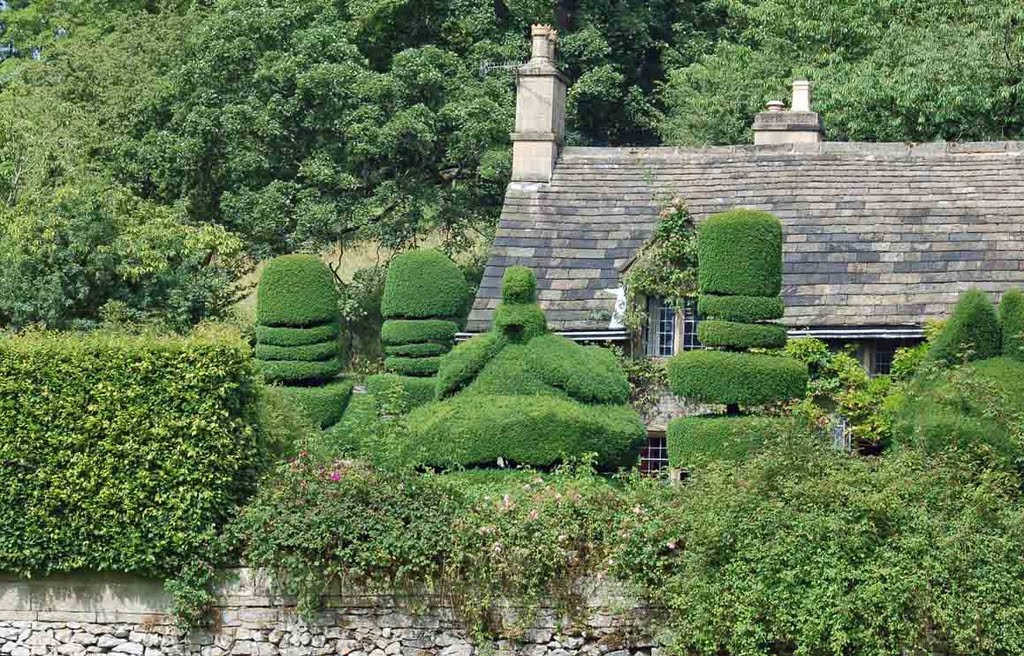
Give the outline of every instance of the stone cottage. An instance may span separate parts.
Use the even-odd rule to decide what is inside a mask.
[[[780,217],[785,231],[783,292],[787,306],[784,322],[792,337],[813,336],[837,343],[854,343],[871,373],[887,373],[895,348],[921,340],[926,320],[947,316],[959,293],[974,286],[990,293],[995,301],[1005,289],[1024,285],[1024,142],[928,143],[844,143],[823,141],[824,125],[812,108],[809,82],[795,81],[790,108],[775,100],[754,120],[754,145],[686,149],[663,147],[565,147],[564,142],[566,79],[554,65],[557,34],[547,26],[532,27],[532,59],[517,70],[517,104],[512,175],[493,248],[467,326],[467,333],[486,331],[500,296],[500,282],[505,267],[518,264],[533,267],[538,277],[539,299],[553,329],[576,340],[599,342],[640,341],[649,355],[668,356],[682,349],[699,348],[695,330],[699,320],[692,308],[680,312],[659,298],[648,299],[650,322],[643,336],[628,335],[621,321],[623,272],[650,235],[666,198],[682,197],[697,220],[738,206],[767,210]]]

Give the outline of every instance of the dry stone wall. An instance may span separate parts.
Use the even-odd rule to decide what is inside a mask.
[[[220,589],[210,627],[183,634],[176,629],[166,611],[170,601],[159,582],[114,575],[62,576],[30,581],[0,577],[0,656],[76,655],[102,653],[141,656],[193,656],[250,655],[297,656],[338,654],[342,656],[471,656],[489,654],[496,656],[659,656],[661,650],[648,633],[653,612],[609,585],[590,585],[580,619],[570,620],[549,609],[541,609],[527,628],[515,632],[515,638],[472,641],[451,608],[427,603],[425,599],[339,592],[325,599],[325,607],[312,622],[303,621],[289,600],[275,596],[261,573],[239,568]]]

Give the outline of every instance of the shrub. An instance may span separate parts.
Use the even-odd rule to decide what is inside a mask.
[[[699,287],[701,294],[714,294],[773,297],[781,292],[782,257],[782,230],[778,219],[766,212],[744,209],[737,209],[710,217],[698,224]]]
[[[381,338],[384,346],[392,346],[414,343],[434,342],[451,345],[459,328],[456,323],[446,320],[389,320],[383,323]]]
[[[256,343],[281,347],[300,346],[326,342],[336,342],[340,334],[340,323],[327,323],[305,328],[279,327],[257,325],[255,329]]]
[[[516,304],[526,304],[536,302],[536,278],[534,272],[526,266],[511,266],[505,270],[502,280],[502,302]]]
[[[344,413],[352,393],[353,385],[350,381],[341,380],[323,386],[301,387],[270,387],[265,389],[265,394],[271,395],[300,409],[310,422],[322,429],[329,428],[338,422]]]
[[[749,323],[779,319],[783,317],[785,308],[783,300],[780,296],[723,296],[711,294],[700,294],[698,301],[698,314],[703,318]]]
[[[605,348],[594,346],[583,347],[562,336],[550,334],[534,338],[528,346],[529,364],[544,382],[567,393],[569,397],[585,403],[626,405],[629,400],[629,383],[613,352]]]
[[[412,357],[419,357],[438,356],[443,355],[449,351],[448,345],[436,343],[414,343],[392,346],[387,346],[384,348],[385,354],[389,356]]]
[[[1002,298],[999,309],[999,313],[1002,335],[1002,355],[1024,361],[1024,293],[1016,289],[1005,292]]]
[[[342,369],[342,363],[339,357],[323,361],[313,362],[289,360],[283,361],[261,361],[259,368],[265,379],[269,382],[274,382],[286,384],[293,383],[322,383],[338,375]]]
[[[381,304],[382,315],[387,319],[399,319],[456,318],[465,311],[470,291],[461,269],[445,254],[432,248],[406,252],[394,258],[390,263]]]
[[[645,436],[644,426],[635,412],[627,406],[589,406],[564,398],[534,395],[516,396],[489,395],[485,397],[467,393],[416,409],[408,415],[409,442],[415,463],[440,467],[492,465],[500,458],[515,464],[546,467],[556,464],[566,457],[586,453],[597,453],[596,465],[603,468],[623,467],[632,465]]]
[[[336,340],[297,346],[281,346],[267,345],[258,343],[255,349],[255,354],[258,359],[264,361],[277,360],[290,360],[310,362],[322,361],[338,357],[340,353],[340,345]]]
[[[168,579],[192,571],[215,558],[218,530],[251,489],[264,452],[256,424],[257,396],[248,346],[236,336],[207,334],[184,338],[138,336],[33,334],[0,339],[0,523],[0,571],[36,576],[76,570],[115,571]]]
[[[470,383],[506,344],[504,340],[498,333],[490,332],[474,337],[458,345],[440,360],[437,377],[436,395],[438,399],[454,394]]]
[[[304,327],[337,321],[338,306],[334,275],[326,265],[315,256],[297,254],[281,256],[269,262],[262,273],[257,291],[257,323],[264,326]]]
[[[670,422],[668,428],[668,458],[671,467],[691,469],[713,462],[743,460],[757,452],[767,440],[774,438],[789,437],[798,430],[792,419],[773,417],[719,417],[713,418],[696,416],[679,418]]]
[[[797,398],[803,395],[806,388],[808,373],[806,365],[794,359],[770,355],[716,351],[689,351],[672,358],[668,364],[668,377],[670,386],[675,394],[685,398],[708,403],[751,405],[760,405]]]
[[[718,347],[743,350],[753,348],[775,349],[785,347],[787,339],[787,332],[785,327],[773,324],[739,323],[729,321],[705,320],[698,323],[698,338],[705,347]]]
[[[513,343],[524,343],[547,332],[546,318],[539,306],[533,303],[529,304],[509,304],[503,303],[496,308],[492,319],[493,329]]]
[[[951,364],[966,360],[970,361],[988,359],[999,355],[1002,349],[1001,333],[997,313],[989,297],[984,292],[975,289],[962,293],[949,320],[945,324],[930,349],[930,359]]]
[[[384,390],[393,386],[399,386],[403,392],[402,406],[407,411],[434,400],[437,386],[437,381],[433,378],[402,376],[392,374],[377,374],[367,378],[367,392],[371,395],[378,395]]]
[[[385,360],[385,365],[388,370],[394,373],[407,376],[432,376],[437,373],[440,361],[440,357],[387,357]]]

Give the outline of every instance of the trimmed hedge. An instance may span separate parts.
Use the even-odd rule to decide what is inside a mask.
[[[394,374],[376,374],[367,378],[367,391],[369,395],[376,395],[397,385],[403,389],[405,407],[407,411],[434,401],[437,384],[434,378],[402,376]]]
[[[274,361],[291,360],[311,362],[317,362],[337,357],[340,353],[340,344],[334,340],[299,346],[281,346],[267,345],[258,343],[255,349],[255,356],[262,361]]]
[[[537,304],[510,304],[502,303],[496,309],[493,316],[493,328],[511,342],[516,343],[524,343],[537,336],[545,334],[547,330],[546,318],[544,313]]]
[[[597,454],[597,466],[608,469],[633,465],[645,437],[645,429],[637,413],[628,406],[587,406],[568,399],[548,396],[514,396],[488,395],[484,403],[478,395],[464,394],[416,409],[407,416],[410,443],[417,464],[440,467],[492,465],[500,458],[511,464],[549,467],[569,456],[592,452]]]
[[[781,319],[784,315],[785,307],[783,299],[779,296],[724,296],[709,294],[701,294],[698,300],[698,313],[703,318],[748,323]]]
[[[701,402],[710,403],[750,405],[761,405],[800,397],[805,393],[808,376],[807,365],[795,359],[762,354],[738,353],[708,350],[683,352],[668,361],[667,370],[670,388],[677,396]]]
[[[948,319],[931,347],[929,354],[930,359],[951,364],[957,363],[965,357],[968,361],[983,360],[998,356],[1002,350],[1002,340],[999,319],[994,306],[986,293],[976,289],[972,289],[962,293],[949,320]]]
[[[502,280],[502,302],[516,304],[526,304],[536,302],[536,278],[532,269],[524,266],[511,266],[505,270]]]
[[[698,254],[699,266],[698,277],[701,294],[714,294],[773,297],[780,294],[782,271],[782,229],[779,220],[767,212],[745,209],[737,209],[712,216],[698,224]]]
[[[785,327],[773,324],[739,323],[729,321],[711,320],[705,320],[698,323],[698,338],[703,346],[710,347],[719,347],[742,350],[753,348],[775,349],[784,347],[787,340],[787,332]]]
[[[280,256],[268,263],[263,272],[257,290],[257,323],[264,326],[278,326],[301,327],[334,322],[338,315],[338,301],[333,272],[316,256],[297,254]]]
[[[340,323],[332,322],[304,328],[279,327],[256,325],[255,330],[256,341],[261,344],[284,347],[295,346],[302,346],[329,341],[336,341],[340,335]]]
[[[256,425],[257,399],[254,370],[249,347],[236,335],[199,335],[188,338],[117,337],[106,334],[77,335],[33,334],[0,338],[0,571],[36,576],[69,571],[125,572],[149,577],[173,578],[188,568],[210,563],[219,531],[253,487],[265,451]]]
[[[999,308],[999,314],[1002,337],[1002,355],[1024,361],[1024,293],[1017,289],[1013,289],[1004,293]]]
[[[441,359],[437,373],[436,396],[440,399],[459,391],[471,382],[480,372],[505,346],[505,341],[498,333],[490,332],[474,337],[458,345]]]
[[[445,253],[432,249],[410,251],[394,258],[390,264],[381,303],[381,313],[387,319],[405,318],[409,319],[448,318],[458,317],[463,313],[469,299],[470,289],[460,268]]]
[[[408,376],[432,376],[437,373],[440,361],[440,357],[387,357],[385,360],[385,365],[387,369],[395,373]]]
[[[326,381],[338,375],[342,370],[342,362],[340,358],[333,358],[327,361],[311,362],[291,360],[281,361],[260,361],[259,369],[268,382],[291,383],[301,382],[305,383]]]
[[[448,344],[452,343],[459,328],[456,323],[448,320],[426,319],[422,320],[389,320],[384,322],[381,335],[382,343],[386,346],[391,346],[414,343],[433,342]]]
[[[788,418],[768,417],[705,417],[695,416],[675,419],[669,423],[667,433],[667,446],[669,465],[674,468],[692,469],[713,462],[744,460],[758,452],[768,438],[785,436],[796,430],[794,422]]]
[[[562,336],[548,334],[534,338],[529,342],[524,353],[530,366],[545,383],[565,392],[572,398],[585,403],[608,404],[627,404],[629,400],[629,382],[612,352],[605,348],[594,346],[581,346]]]
[[[275,386],[266,388],[265,393],[274,395],[301,409],[303,413],[313,424],[322,429],[329,428],[338,422],[344,414],[353,390],[353,384],[345,379],[321,386],[305,387],[289,387]]]
[[[445,344],[435,343],[414,343],[391,346],[384,346],[384,353],[389,356],[414,357],[437,356],[443,355],[449,351],[449,346]]]

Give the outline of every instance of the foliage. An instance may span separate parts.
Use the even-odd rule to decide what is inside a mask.
[[[406,357],[390,356],[385,359],[385,365],[389,371],[405,376],[424,376],[428,377],[433,376],[437,373],[440,362],[440,357],[435,356],[413,357]]]
[[[278,346],[261,344],[257,343],[255,350],[256,358],[262,361],[283,360],[291,360],[313,362],[326,360],[338,357],[340,350],[340,343],[335,339],[299,346]]]
[[[340,335],[340,325],[336,323],[326,323],[321,325],[304,328],[256,325],[255,330],[255,335],[258,345],[285,347],[306,346],[320,343],[337,341]]]
[[[623,350],[613,346],[610,350],[616,355],[619,365],[627,377],[629,388],[629,402],[646,420],[654,410],[661,399],[668,391],[668,385],[665,364],[663,360],[646,356],[628,356]]]
[[[798,430],[795,422],[788,418],[770,417],[708,417],[694,416],[675,419],[668,424],[668,459],[671,467],[687,469],[692,472],[710,463],[741,460],[748,458],[761,449],[766,442],[793,437]]]
[[[667,367],[669,384],[674,393],[681,397],[707,403],[735,404],[747,406],[768,404],[800,397],[804,394],[808,376],[806,366],[799,361],[774,355],[712,351],[687,351],[684,357],[675,357],[669,360]]]
[[[281,402],[290,404],[299,409],[310,422],[322,429],[329,428],[338,422],[344,413],[352,393],[353,385],[351,381],[345,380],[340,380],[322,386],[300,387],[267,387],[264,394],[277,397]]]
[[[753,348],[770,349],[784,348],[787,340],[787,332],[785,327],[776,324],[738,323],[737,322],[708,319],[700,322],[698,326],[698,337],[702,345],[713,348],[724,348],[732,350],[744,350]]]
[[[443,344],[426,342],[428,343],[415,343],[384,347],[385,354],[389,356],[420,357],[444,355],[449,350],[447,346]]]
[[[391,261],[381,303],[382,314],[387,319],[452,319],[462,315],[469,299],[469,289],[461,269],[445,254],[432,248],[406,252],[398,256]]]
[[[433,378],[402,376],[391,374],[377,374],[367,378],[366,386],[368,394],[378,396],[383,395],[390,386],[398,386],[403,390],[402,406],[404,411],[413,409],[434,400],[437,383]]]
[[[646,299],[653,297],[663,298],[678,307],[695,293],[697,285],[697,244],[695,222],[683,199],[675,198],[660,211],[652,234],[640,249],[623,277],[623,285],[627,294],[627,309],[624,322],[633,332],[642,329],[647,323]]]
[[[708,294],[771,297],[779,296],[781,288],[782,264],[782,229],[779,220],[769,213],[755,210],[739,209],[721,213],[702,221],[698,227],[699,287],[701,295]]]
[[[338,319],[338,302],[333,273],[317,256],[304,254],[281,256],[270,261],[262,271],[257,291],[257,304],[256,319],[258,324],[264,326],[280,326],[296,328],[336,323]]]
[[[458,345],[441,360],[437,374],[437,382],[436,397],[440,399],[458,392],[472,381],[480,372],[505,346],[505,340],[496,332],[488,332],[474,337]]]
[[[1001,335],[998,315],[987,294],[977,289],[973,289],[961,294],[952,314],[934,341],[930,349],[929,357],[932,361],[950,364],[968,361],[983,360],[998,356],[1002,349]]]
[[[266,381],[284,384],[316,384],[325,383],[341,373],[343,366],[340,358],[334,358],[314,362],[294,360],[264,360],[259,362],[259,369]]]
[[[458,325],[453,321],[433,319],[435,320],[388,320],[383,324],[381,338],[385,346],[395,346],[405,344],[428,342],[433,342],[443,344],[451,344],[458,330]]]
[[[540,336],[531,341],[529,347],[529,365],[546,384],[567,393],[570,397],[585,403],[625,405],[628,401],[628,381],[613,352],[598,346],[581,346],[562,336],[549,334]]]
[[[493,465],[500,460],[508,463],[548,468],[572,456],[591,453],[596,454],[595,464],[605,470],[632,466],[646,433],[636,413],[627,406],[603,405],[586,405],[568,398],[544,395],[524,395],[474,394],[471,386],[465,393],[414,410],[407,417],[409,436],[407,440],[410,461],[445,468],[480,465]]]
[[[1011,357],[1024,361],[1024,293],[1017,289],[1012,289],[1004,293],[999,306],[999,315],[1002,334],[1002,356]]]
[[[783,317],[785,308],[782,296],[744,296],[740,295],[726,296],[711,294],[701,294],[698,299],[698,312],[702,318],[715,319],[737,322],[750,323],[779,319]]]
[[[495,310],[492,321],[493,328],[507,340],[511,343],[524,343],[547,332],[546,316],[537,303],[501,303]]]
[[[952,452],[962,454],[980,465],[1015,473],[1024,473],[1024,389],[1020,385],[1024,364],[1009,358],[995,358],[948,370],[936,369],[928,371],[894,397],[889,406],[892,417],[894,446],[901,449],[914,448],[930,453]]]
[[[535,275],[531,268],[515,265],[505,269],[502,280],[502,299],[504,303],[514,304],[518,303],[522,304],[533,303],[537,300]]]
[[[249,492],[266,454],[256,424],[257,396],[248,348],[237,336],[209,333],[184,339],[150,336],[123,337],[102,332],[87,336],[31,333],[0,339],[0,497],[0,570],[27,576],[80,570],[115,571],[170,579],[218,556],[217,532]],[[182,593],[178,610],[196,611],[187,600],[201,601],[204,593],[186,584],[175,589]]]

